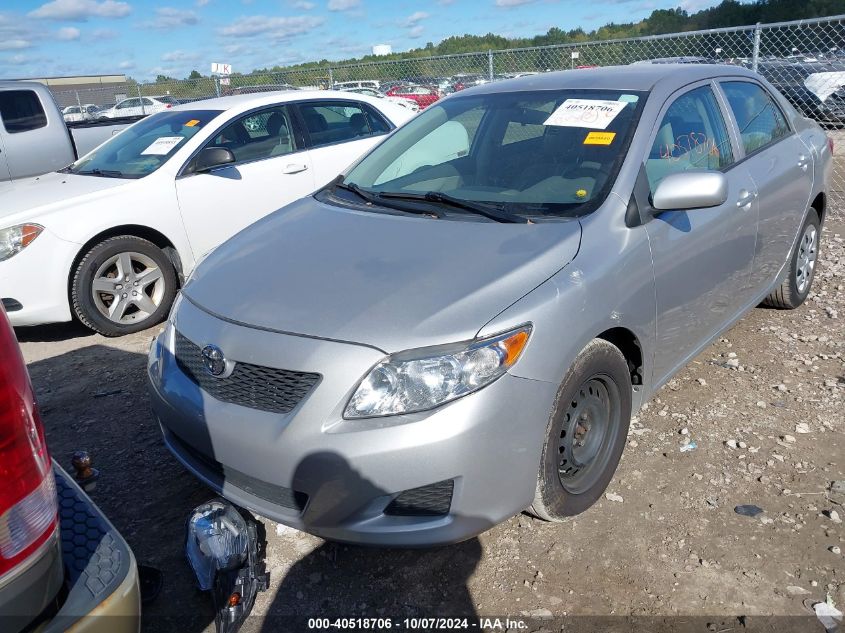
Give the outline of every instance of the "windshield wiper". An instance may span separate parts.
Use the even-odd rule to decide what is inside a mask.
[[[437,217],[438,219],[443,217],[442,212],[428,208],[410,207],[403,205],[397,205],[389,202],[385,202],[383,194],[364,190],[354,183],[349,183],[339,180],[334,183],[334,187],[338,187],[353,192],[368,203],[384,206],[400,211],[404,213]],[[416,198],[408,198],[413,200]]]
[[[470,201],[459,198],[437,191],[432,191],[422,194],[392,192],[378,193],[379,198],[416,200],[439,203],[481,215],[497,222],[508,223],[530,223],[527,218],[498,209],[488,204]]]
[[[117,178],[123,178],[123,173],[118,170],[104,170],[97,168],[94,169],[74,172],[71,172],[80,175],[91,175],[104,177]]]

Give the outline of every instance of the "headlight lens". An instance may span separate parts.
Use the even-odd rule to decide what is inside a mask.
[[[427,410],[486,386],[504,374],[522,354],[531,333],[531,325],[526,325],[506,333],[449,348],[413,350],[390,357],[376,365],[362,380],[345,408],[344,418],[351,419],[402,414]]]
[[[10,227],[4,229],[0,229],[0,262],[8,259],[20,252],[36,239],[45,228],[36,224],[23,224]]]

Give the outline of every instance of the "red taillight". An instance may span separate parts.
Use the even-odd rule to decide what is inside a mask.
[[[43,429],[28,374],[15,337],[4,310],[0,307],[0,483],[0,577],[24,560],[46,541],[53,532],[57,521],[57,503],[54,480],[51,469],[51,462],[45,441]]]
[[[170,103],[166,104],[165,106],[167,109],[172,108],[172,104],[168,104]]]
[[[827,138],[827,142],[828,146],[831,156],[834,154],[834,141],[832,137],[828,136]]]

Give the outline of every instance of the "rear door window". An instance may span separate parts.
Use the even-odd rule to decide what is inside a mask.
[[[790,129],[782,112],[769,94],[760,86],[754,83],[745,81],[721,82],[722,87],[738,125],[739,131],[746,154],[752,153],[790,134]]]
[[[0,118],[6,131],[11,134],[25,132],[47,126],[47,117],[38,95],[33,90],[9,90],[0,92]]]
[[[383,117],[368,105],[357,102],[324,101],[326,102],[311,102],[298,105],[310,142],[311,147],[319,147],[336,143],[351,141],[387,133],[391,128]]]

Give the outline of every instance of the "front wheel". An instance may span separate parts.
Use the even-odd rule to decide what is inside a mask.
[[[74,311],[79,320],[88,327],[106,336],[118,336],[142,330],[161,322],[166,317],[177,291],[177,277],[172,263],[162,250],[147,240],[133,236],[119,236],[107,239],[91,248],[78,263],[71,285],[71,298]]]
[[[543,448],[535,496],[530,512],[539,518],[554,521],[583,512],[596,502],[608,485],[614,474],[623,450],[630,421],[632,403],[630,375],[626,359],[618,348],[603,339],[594,339],[580,353],[569,370],[559,390],[557,400],[548,425],[546,441]]]

